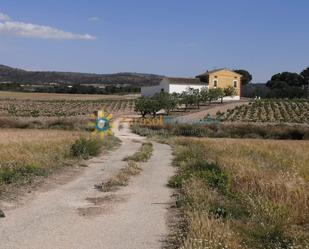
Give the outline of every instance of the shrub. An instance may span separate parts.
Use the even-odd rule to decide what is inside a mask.
[[[9,165],[1,166],[0,171],[0,184],[9,184],[16,183],[27,182],[29,181],[31,176],[36,175],[44,175],[44,170],[37,165],[35,164],[27,164],[29,165],[15,167],[11,165]]]
[[[99,140],[95,139],[93,139],[79,138],[79,139],[75,141],[75,142],[71,147],[71,154],[73,157],[77,157],[85,159],[87,159],[91,156],[95,156],[99,154],[102,146],[102,144]]]

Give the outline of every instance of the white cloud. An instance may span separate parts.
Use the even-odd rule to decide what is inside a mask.
[[[58,29],[52,27],[34,24],[15,21],[11,20],[7,15],[0,13],[0,33],[5,33],[22,37],[34,38],[45,39],[68,40],[93,40],[97,38],[93,36],[88,34],[77,34],[65,31]]]
[[[90,21],[99,21],[101,19],[99,17],[93,16],[94,17],[90,17],[89,20]]]

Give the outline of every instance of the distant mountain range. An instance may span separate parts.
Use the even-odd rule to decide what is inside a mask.
[[[122,85],[143,86],[156,85],[164,76],[152,74],[132,73],[101,74],[82,73],[70,72],[39,71],[29,71],[10,67],[4,65],[0,65],[0,83],[13,83],[22,84],[41,85],[54,83],[74,85],[75,84],[89,84],[112,85]]]

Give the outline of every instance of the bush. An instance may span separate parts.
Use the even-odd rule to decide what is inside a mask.
[[[36,175],[43,175],[45,174],[44,170],[37,165],[35,164],[30,164],[28,165],[16,167],[9,165],[1,166],[0,171],[0,184],[9,184],[16,183],[27,182],[29,181],[31,176]]]
[[[95,139],[93,139],[79,138],[79,139],[75,141],[75,142],[71,147],[71,156],[76,157],[82,158],[83,159],[87,159],[91,156],[95,156],[99,154],[102,146],[102,144],[99,140]]]

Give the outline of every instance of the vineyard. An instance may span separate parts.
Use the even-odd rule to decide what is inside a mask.
[[[309,100],[297,100],[258,100],[248,105],[244,105],[236,107],[233,109],[228,110],[224,113],[217,112],[217,117],[224,121],[237,122],[255,122],[278,123],[309,123]]]
[[[75,116],[88,115],[98,110],[103,110],[108,113],[116,113],[120,112],[131,113],[134,111],[134,106],[135,100],[131,99],[117,100],[32,100],[10,99],[0,99],[0,116],[7,116],[30,117],[62,117]]]

